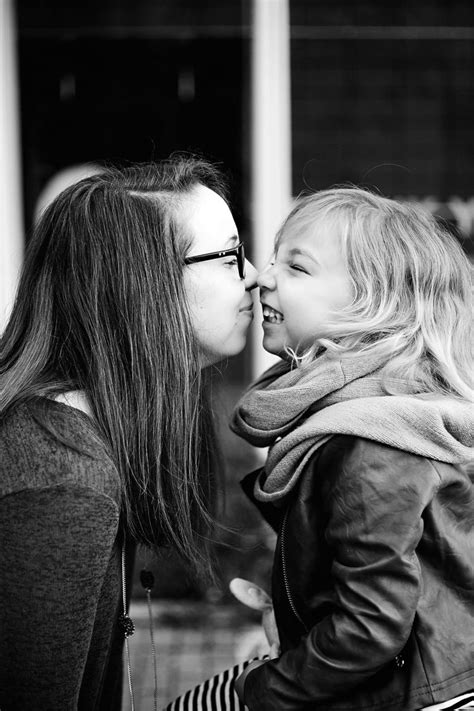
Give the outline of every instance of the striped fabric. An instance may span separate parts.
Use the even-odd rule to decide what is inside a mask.
[[[202,684],[188,691],[168,705],[163,711],[245,711],[246,707],[239,699],[234,690],[234,681],[251,661],[249,660],[223,672],[207,680]],[[444,702],[420,709],[420,711],[463,711],[474,710],[474,691]]]
[[[246,661],[235,666],[207,680],[202,684],[188,691],[168,705],[164,711],[245,711],[245,706],[240,701],[234,690],[234,685],[235,679],[239,676],[250,661]]]
[[[470,709],[474,709],[474,690],[467,693],[438,704],[432,705],[420,710],[423,711],[452,711],[456,710],[461,711]]]

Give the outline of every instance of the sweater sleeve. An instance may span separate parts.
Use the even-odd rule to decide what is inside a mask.
[[[245,680],[244,699],[250,711],[291,711],[306,708],[314,708],[314,704],[340,699],[394,660],[407,642],[414,619],[421,588],[421,575],[416,549],[423,531],[422,513],[438,481],[436,473],[429,463],[421,457],[409,457],[406,463],[401,454],[394,460],[386,447],[387,458],[373,456],[370,445],[360,447],[336,463],[324,462],[324,473],[332,472],[326,493],[328,518],[325,536],[332,553],[332,610],[310,629],[296,647],[250,672]],[[402,463],[400,467],[394,467],[394,461]]]
[[[0,659],[0,704],[2,711],[48,709],[52,711],[68,711],[77,708],[81,683],[88,655],[100,592],[110,561],[118,527],[119,513],[116,501],[87,487],[68,483],[44,489],[21,491],[5,497],[0,501]]]

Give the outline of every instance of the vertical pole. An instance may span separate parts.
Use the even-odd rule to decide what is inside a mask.
[[[274,236],[291,205],[291,107],[290,84],[290,33],[289,0],[253,0],[252,37],[252,93],[251,97],[252,115],[252,198],[253,248],[254,262],[257,269],[262,269],[271,257]],[[275,360],[275,358],[262,349],[261,312],[258,308],[253,326],[253,376],[258,375]]]
[[[20,139],[19,131],[18,82],[16,62],[16,27],[12,0],[0,0],[0,176],[0,333],[5,327],[14,298],[23,254],[24,239],[23,234]]]

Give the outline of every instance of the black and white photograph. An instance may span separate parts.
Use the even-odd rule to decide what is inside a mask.
[[[0,711],[474,711],[474,3],[465,0],[0,0]]]

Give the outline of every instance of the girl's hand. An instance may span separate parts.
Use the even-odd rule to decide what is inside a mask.
[[[278,631],[276,624],[271,597],[259,586],[249,581],[239,578],[235,578],[230,582],[229,587],[233,595],[241,602],[245,605],[251,608],[262,612],[262,623],[270,648],[270,657],[274,658],[278,656],[280,647]]]

